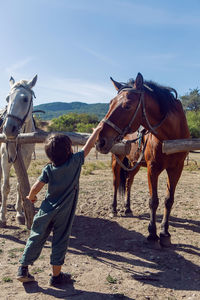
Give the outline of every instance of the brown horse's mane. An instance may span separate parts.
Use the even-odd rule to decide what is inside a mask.
[[[178,110],[177,109],[177,99],[174,95],[174,93],[177,97],[177,93],[176,90],[170,87],[163,86],[156,83],[152,81],[144,81],[144,88],[145,92],[155,99],[155,100],[159,105],[161,113],[165,115],[166,114],[172,111]],[[123,85],[118,92],[118,93],[124,89],[133,89],[134,87],[134,80],[132,79],[128,79],[130,80],[126,83],[122,83]],[[149,87],[150,89],[147,88]]]
[[[177,110],[177,100],[175,97],[173,92],[174,90],[173,88],[160,85],[152,81],[145,81],[145,85],[146,85],[152,89],[152,91],[151,91],[147,88],[144,85],[145,92],[154,97],[154,98],[157,102],[159,104],[161,113],[166,114],[169,112]]]

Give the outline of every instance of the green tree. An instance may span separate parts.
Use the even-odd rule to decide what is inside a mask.
[[[190,93],[185,95],[181,97],[181,102],[182,100],[183,107],[185,111],[194,111],[196,112],[200,110],[200,93],[198,88],[192,90],[190,90]]]
[[[77,132],[84,133],[92,133],[93,130],[92,129],[97,126],[93,124],[90,124],[78,123],[76,129]]]
[[[54,131],[59,131],[78,132],[84,132],[88,133],[92,132],[92,128],[95,127],[98,123],[98,117],[95,115],[91,115],[84,113],[80,114],[74,113],[70,113],[58,117],[58,118],[53,118],[49,126],[49,130]]]
[[[192,138],[200,138],[200,111],[197,112],[193,111],[189,111],[186,113],[186,117],[187,119],[190,132]]]
[[[194,138],[199,138],[200,136],[200,92],[198,88],[194,89],[191,89],[189,93],[181,97],[183,107],[186,113],[186,116],[190,132],[191,136]]]

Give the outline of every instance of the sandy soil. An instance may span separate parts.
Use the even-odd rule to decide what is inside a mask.
[[[73,273],[74,285],[63,286],[59,289],[49,286],[49,277],[51,270],[49,263],[49,257],[51,249],[51,236],[47,242],[40,257],[30,269],[37,281],[33,283],[22,284],[15,279],[19,260],[29,233],[25,226],[16,225],[14,208],[16,193],[16,178],[11,176],[11,190],[8,201],[7,228],[0,228],[0,299],[57,299],[80,300],[135,299],[139,300],[162,299],[174,300],[178,299],[196,300],[200,298],[200,169],[191,170],[184,169],[182,176],[177,187],[175,201],[170,220],[170,232],[172,236],[172,244],[170,248],[154,249],[147,243],[146,239],[149,216],[148,203],[148,192],[146,170],[142,169],[136,176],[132,190],[132,209],[135,216],[127,218],[120,215],[123,210],[123,201],[119,200],[119,217],[109,218],[109,209],[113,194],[111,168],[93,171],[88,175],[81,175],[80,186],[80,195],[68,253],[62,270]],[[162,173],[159,183],[159,189],[160,203],[158,211],[158,230],[162,215],[166,186],[166,174]],[[38,147],[36,163],[43,159],[43,151]],[[98,161],[110,162],[110,156],[98,155]],[[87,163],[97,161],[93,152],[87,159]],[[200,154],[192,154],[191,158],[196,160],[200,167],[199,158]],[[45,190],[40,194],[37,207],[44,196]],[[31,185],[35,180],[37,176],[30,176]],[[189,165],[196,164],[191,159]]]

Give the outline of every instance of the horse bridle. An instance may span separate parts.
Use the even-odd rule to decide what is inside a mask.
[[[17,116],[13,114],[7,114],[5,119],[9,117],[14,119],[18,121],[19,123],[20,121],[20,126],[21,128],[24,123],[26,119],[30,112],[30,109],[32,105],[33,101],[33,95],[35,98],[35,95],[33,91],[29,88],[23,85],[19,85],[21,86],[17,86],[16,88],[23,87],[23,88],[31,93],[31,99],[26,113],[23,118],[24,119],[22,119]],[[9,97],[11,95],[10,93]]]
[[[145,106],[144,97],[144,93],[145,93],[144,89],[140,90],[139,90],[132,88],[125,88],[120,91],[120,93],[124,91],[133,91],[136,95],[136,93],[141,95],[140,96],[138,104],[136,109],[129,123],[124,129],[120,129],[118,126],[108,119],[104,118],[102,121],[111,127],[120,134],[115,138],[115,142],[117,142],[122,141],[123,137],[128,133],[130,132],[131,128],[132,125],[134,121],[141,106],[142,106],[142,114],[149,128],[148,131],[156,135],[157,133],[156,129],[161,126],[161,125],[166,118],[167,117],[167,113],[164,117],[157,125],[153,126],[150,123],[147,116]],[[143,85],[151,91],[153,91],[151,88],[146,85]]]
[[[20,87],[24,87],[23,88],[31,93],[31,99],[26,113],[22,119],[17,116],[13,114],[6,114],[5,119],[4,117],[3,125],[4,123],[8,117],[12,118],[18,121],[20,124],[19,130],[21,129],[26,119],[30,112],[31,107],[33,103],[33,97],[36,98],[34,92],[29,88],[23,85],[20,85],[15,88],[16,89]],[[12,140],[6,140],[6,146],[8,157],[8,162],[10,163],[14,163],[16,161],[17,157],[18,150],[18,146],[17,137],[14,141]],[[15,155],[14,159],[12,159],[9,155],[8,146],[9,142],[15,142],[16,145],[15,150],[16,148]],[[9,97],[11,94],[10,92]]]

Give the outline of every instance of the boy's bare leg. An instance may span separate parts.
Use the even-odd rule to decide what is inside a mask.
[[[52,265],[53,276],[58,276],[60,274],[62,266],[60,265],[56,266],[58,265]]]
[[[61,272],[61,270],[62,266],[60,265],[52,265],[52,268],[53,274],[50,279],[50,286],[56,286],[63,283],[68,284],[73,284],[74,280],[71,279],[71,274],[69,273],[65,273]]]

